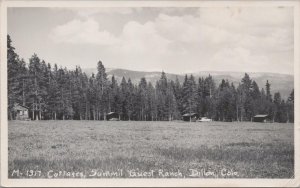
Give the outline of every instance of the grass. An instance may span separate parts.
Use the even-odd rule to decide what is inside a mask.
[[[292,178],[294,174],[294,141],[293,137],[294,129],[294,124],[262,123],[244,123],[211,122],[203,123],[175,122],[122,122],[88,121],[10,121],[8,126],[9,130],[8,142],[9,178],[49,178],[49,171],[57,172],[62,171],[71,172],[81,172],[85,178],[128,178],[132,177],[155,178],[189,178],[193,177],[202,178]],[[28,170],[41,171],[40,175],[34,176],[24,175]],[[233,171],[239,173],[233,176],[229,175],[223,176],[224,169],[229,172]],[[102,174],[106,172],[114,173],[122,169],[123,173],[106,176]],[[191,169],[197,170],[199,176],[191,176]],[[12,173],[17,169],[24,174],[19,176]],[[56,178],[72,178],[72,176],[63,175]],[[100,174],[96,176],[89,176],[96,171]],[[155,171],[152,176],[148,176],[151,170]],[[214,175],[204,174],[211,171]],[[181,176],[176,176],[176,172],[180,172]]]

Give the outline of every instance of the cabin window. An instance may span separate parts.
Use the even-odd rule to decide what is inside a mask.
[[[27,115],[27,111],[24,111],[24,115]]]
[[[19,114],[22,115],[23,115],[23,111],[20,111]]]

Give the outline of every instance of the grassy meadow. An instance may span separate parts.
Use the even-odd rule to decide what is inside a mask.
[[[235,122],[231,123],[223,122],[137,122],[121,121],[117,122],[99,121],[8,121],[8,142],[9,178],[291,178],[294,174],[294,124]]]

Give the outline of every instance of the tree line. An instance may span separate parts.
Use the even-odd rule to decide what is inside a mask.
[[[182,115],[186,113],[198,113],[201,117],[205,116],[211,118],[216,121],[251,121],[253,116],[259,114],[268,114],[274,122],[294,122],[294,89],[287,100],[282,99],[279,91],[271,95],[271,84],[267,81],[265,87],[260,89],[256,82],[246,73],[239,84],[236,86],[228,81],[223,79],[219,85],[216,85],[211,75],[197,79],[192,75],[186,75],[182,84],[177,78],[174,80],[169,80],[163,71],[160,78],[154,85],[146,80],[145,78],[141,78],[138,84],[133,84],[130,78],[123,78],[119,84],[113,75],[109,80],[103,63],[100,60],[97,65],[97,73],[88,76],[83,72],[79,66],[72,70],[47,63],[35,54],[30,58],[28,64],[22,59],[18,55],[15,51],[10,36],[8,36],[7,46],[8,86],[8,119],[15,119],[16,113],[14,110],[14,104],[18,103],[29,108],[31,120],[105,120],[108,112],[117,112],[122,120],[162,121],[163,120],[176,120],[181,119]]]

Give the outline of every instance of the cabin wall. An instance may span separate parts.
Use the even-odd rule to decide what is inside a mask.
[[[267,118],[263,117],[254,117],[253,120],[253,122],[267,122]]]
[[[114,113],[114,114],[107,115],[107,120],[111,120],[109,119],[115,118],[119,119],[119,114],[118,113]]]
[[[29,115],[28,110],[17,110],[16,115],[16,119],[19,120],[24,120],[29,118]]]

